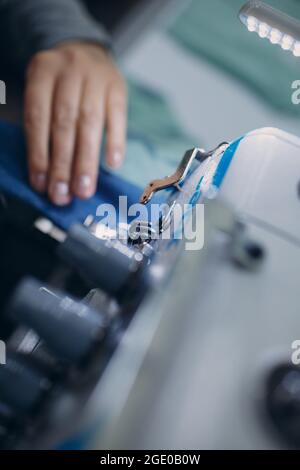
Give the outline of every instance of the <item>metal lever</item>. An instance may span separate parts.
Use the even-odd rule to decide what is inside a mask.
[[[227,142],[222,142],[216,149],[206,152],[202,149],[196,148],[189,150],[185,153],[183,158],[178,167],[173,175],[164,178],[151,181],[146,187],[140,199],[140,204],[147,204],[151,199],[155,193],[162,190],[179,184],[184,181],[194,160],[200,161],[200,163],[204,162],[207,158],[211,157],[220,147],[227,144]]]

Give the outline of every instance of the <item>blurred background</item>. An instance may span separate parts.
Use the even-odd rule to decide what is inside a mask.
[[[148,138],[160,139],[154,174],[152,164],[143,169],[152,176],[163,174],[175,165],[184,147],[194,144],[210,148],[225,140],[231,141],[252,130],[267,126],[280,128],[296,135],[300,134],[299,121],[300,107],[291,103],[292,82],[300,77],[300,59],[248,31],[239,21],[238,13],[245,0],[167,0],[163,2],[154,0],[132,0],[125,2],[110,1],[110,12],[98,2],[88,1],[87,5],[96,16],[103,21],[113,34],[116,53],[125,75],[139,85],[147,88],[152,94],[146,101],[146,107],[135,109],[136,102],[145,101],[145,96],[131,94],[130,111],[137,116],[136,120],[130,113],[130,129],[140,128],[141,120],[146,122],[142,130]],[[296,0],[268,0],[267,3],[300,20],[300,2]],[[134,173],[130,165],[122,171],[129,178]],[[137,183],[144,184],[143,176],[139,173]],[[157,96],[164,102],[157,106]]]
[[[224,139],[233,139],[250,130],[265,126],[275,126],[299,135],[299,125],[298,120],[300,107],[291,104],[291,83],[300,77],[300,60],[272,45],[266,40],[261,40],[257,35],[248,33],[238,20],[238,11],[245,2],[240,0],[167,0],[163,2],[152,0],[129,0],[121,2],[111,1],[109,10],[99,2],[90,1],[86,3],[97,17],[102,19],[114,34],[118,53],[123,67],[127,73],[161,93],[170,100],[181,125],[205,145],[211,146]],[[270,0],[266,2],[300,19],[300,2],[296,0]]]
[[[121,41],[120,48],[122,64],[127,73],[162,93],[169,99],[181,125],[185,129],[206,145],[211,146],[224,139],[233,139],[253,129],[265,126],[275,126],[299,135],[299,108],[291,103],[291,83],[300,77],[300,61],[292,55],[248,32],[240,23],[237,17],[239,9],[245,2],[241,0],[172,0],[163,2],[164,8],[160,7],[162,2],[138,2],[143,17],[142,4],[157,4],[157,17],[148,17],[147,28],[138,29],[138,15],[126,42]],[[271,0],[266,2],[300,19],[300,2],[296,0]],[[154,14],[153,8],[148,14]]]

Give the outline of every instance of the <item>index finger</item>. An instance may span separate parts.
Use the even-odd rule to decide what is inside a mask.
[[[28,80],[25,91],[25,108],[24,113],[25,127],[28,155],[29,178],[32,185],[36,190],[42,192],[46,190],[47,182],[47,177],[49,161],[49,140],[50,124],[51,108],[54,86],[54,77],[41,71],[32,75]]]
[[[127,96],[126,89],[122,82],[118,82],[110,88],[107,101],[106,132],[107,139],[106,146],[106,158],[108,165],[114,168],[118,168],[121,166],[124,159],[126,142],[127,124]]]

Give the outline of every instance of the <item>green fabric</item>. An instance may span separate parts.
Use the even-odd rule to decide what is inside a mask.
[[[272,106],[277,109],[292,114],[300,114],[300,106],[296,106],[291,103],[291,83],[300,78],[300,59],[294,57],[291,52],[284,51],[278,46],[273,45],[266,39],[262,39],[255,33],[249,33],[237,18],[239,10],[246,0],[193,0],[169,28],[169,34],[189,51],[197,56],[205,57],[209,62],[218,66],[250,87]],[[269,0],[268,3],[290,15],[300,19],[300,0]],[[216,90],[216,98],[219,91]]]
[[[164,97],[144,86],[133,81],[129,81],[129,99],[127,153],[125,162],[122,168],[117,173],[128,181],[139,186],[144,186],[150,182],[150,180],[162,177],[173,173],[177,167],[184,153],[187,149],[200,144],[196,139],[190,136],[186,135],[180,127],[169,104]]]

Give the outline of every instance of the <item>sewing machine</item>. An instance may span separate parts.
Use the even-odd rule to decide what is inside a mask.
[[[90,217],[84,226],[74,226],[66,234],[32,208],[20,206],[20,202],[1,195],[1,245],[13,249],[19,246],[20,256],[14,251],[17,263],[2,264],[1,312],[5,310],[1,325],[8,347],[7,366],[0,366],[0,425],[2,446],[6,448],[54,448],[227,449],[299,447],[299,397],[300,369],[292,362],[293,344],[300,336],[298,305],[298,272],[300,264],[299,206],[300,180],[299,139],[279,130],[263,128],[229,144],[223,143],[210,153],[197,148],[187,152],[173,176],[151,182],[141,196],[141,203],[146,205],[154,193],[170,188],[165,196],[168,209],[154,222],[135,221],[120,229],[120,240],[112,230]],[[201,221],[204,206],[204,217],[198,245],[178,235],[183,225],[191,228],[197,214]],[[32,251],[36,263],[29,263]]]

